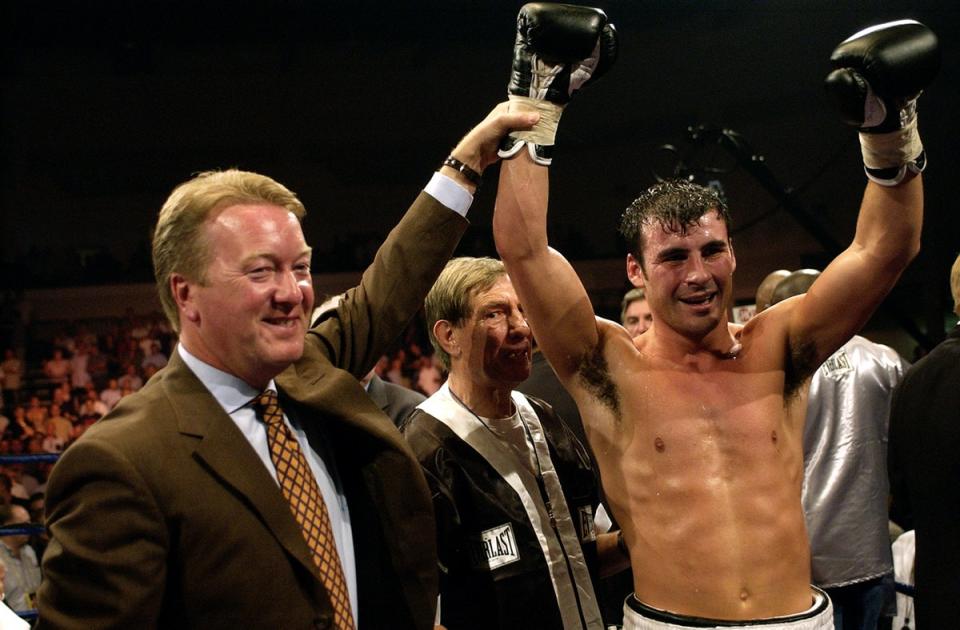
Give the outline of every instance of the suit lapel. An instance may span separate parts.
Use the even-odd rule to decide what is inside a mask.
[[[365,392],[354,377],[345,371],[334,368],[324,356],[323,361],[315,360],[298,362],[276,377],[277,384],[289,397],[319,413],[333,423],[342,423],[351,429],[360,431],[380,443],[380,448],[388,447],[413,457],[412,453],[397,429],[370,395]],[[312,351],[308,345],[307,352]]]
[[[412,451],[397,429],[351,375],[335,368],[325,361],[298,362],[275,379],[284,393],[301,404],[310,415],[304,426],[320,417],[329,427],[321,432],[332,440],[327,449],[333,453],[351,505],[362,509],[350,509],[355,533],[375,528],[384,541],[392,570],[404,578],[404,596],[413,611],[431,611],[434,604],[433,598],[423,599],[423,593],[436,591],[436,553],[432,539],[435,526],[429,489],[420,467]],[[369,558],[377,567],[358,568],[358,585],[361,596],[380,587],[369,578],[380,574],[385,558]],[[351,488],[365,496],[350,495]]]
[[[205,387],[174,351],[163,382],[168,397],[178,416],[178,429],[182,435],[189,436],[194,455],[205,464],[210,473],[241,495],[283,547],[315,576],[317,570],[302,534],[280,489],[242,433]]]

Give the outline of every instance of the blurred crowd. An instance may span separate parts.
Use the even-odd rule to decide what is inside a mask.
[[[43,454],[60,453],[126,396],[140,389],[156,371],[165,366],[176,342],[175,334],[161,313],[150,315],[80,321],[65,321],[31,336],[28,347],[4,347],[0,371],[0,455]],[[432,349],[426,336],[422,317],[417,317],[391,351],[378,361],[375,371],[382,379],[430,396],[442,383],[444,377],[432,358]],[[31,496],[42,489],[50,462],[0,465],[0,483],[11,480],[8,494],[26,507]]]

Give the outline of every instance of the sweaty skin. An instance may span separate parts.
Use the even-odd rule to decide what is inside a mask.
[[[611,385],[620,399],[617,413],[584,385],[579,374],[565,381],[587,421],[585,428],[600,468],[606,494],[630,549],[635,593],[643,603],[666,610],[723,619],[748,619],[803,611],[810,606],[809,556],[803,515],[799,500],[802,478],[802,414],[790,414],[784,400],[783,344],[756,343],[761,321],[739,332],[741,347],[735,358],[711,353],[667,353],[649,332],[633,340],[611,321],[596,320]],[[739,331],[730,324],[731,337]]]
[[[522,155],[502,165],[493,226],[497,246],[541,349],[577,403],[602,475],[604,492],[621,527],[630,552],[636,597],[643,603],[678,614],[730,620],[746,620],[802,613],[812,605],[809,550],[801,504],[803,415],[796,404],[805,382],[817,366],[864,324],[918,250],[923,201],[920,177],[890,188],[867,184],[853,243],[830,264],[807,293],[774,306],[741,327],[727,323],[736,262],[725,224],[710,211],[684,234],[670,234],[652,226],[644,227],[644,267],[629,255],[626,273],[635,286],[643,286],[654,317],[651,329],[633,339],[620,325],[596,317],[587,293],[569,262],[546,243],[548,172]],[[857,300],[850,300],[850,287],[857,288]]]

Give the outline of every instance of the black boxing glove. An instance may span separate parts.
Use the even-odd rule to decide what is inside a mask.
[[[511,78],[508,87],[508,98],[522,107],[534,108],[540,112],[540,121],[530,130],[513,132],[505,139],[499,153],[501,157],[512,157],[527,143],[532,158],[540,164],[549,165],[557,127],[564,107],[576,91],[602,76],[615,61],[617,53],[616,32],[603,11],[594,8],[552,3],[528,3],[521,8],[518,17]]]
[[[923,89],[932,81],[940,66],[940,56],[937,37],[929,28],[913,20],[899,20],[870,27],[855,34],[840,44],[831,55],[831,62],[835,69],[826,79],[826,88],[836,101],[844,122],[860,128],[860,139],[866,174],[872,180],[883,185],[892,186],[902,181],[908,171],[920,172],[925,168],[926,159],[917,128],[916,101]]]

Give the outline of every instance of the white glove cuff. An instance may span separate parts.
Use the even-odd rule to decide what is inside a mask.
[[[859,135],[864,164],[867,168],[876,170],[896,168],[915,162],[924,150],[917,128],[917,119],[914,115],[901,129],[886,133],[869,133],[861,132]]]
[[[543,146],[517,139],[511,139],[507,140],[513,140],[513,144],[498,150],[498,157],[505,159],[510,159],[517,155],[526,145],[530,158],[536,163],[543,166],[550,166],[553,162],[548,148]]]

